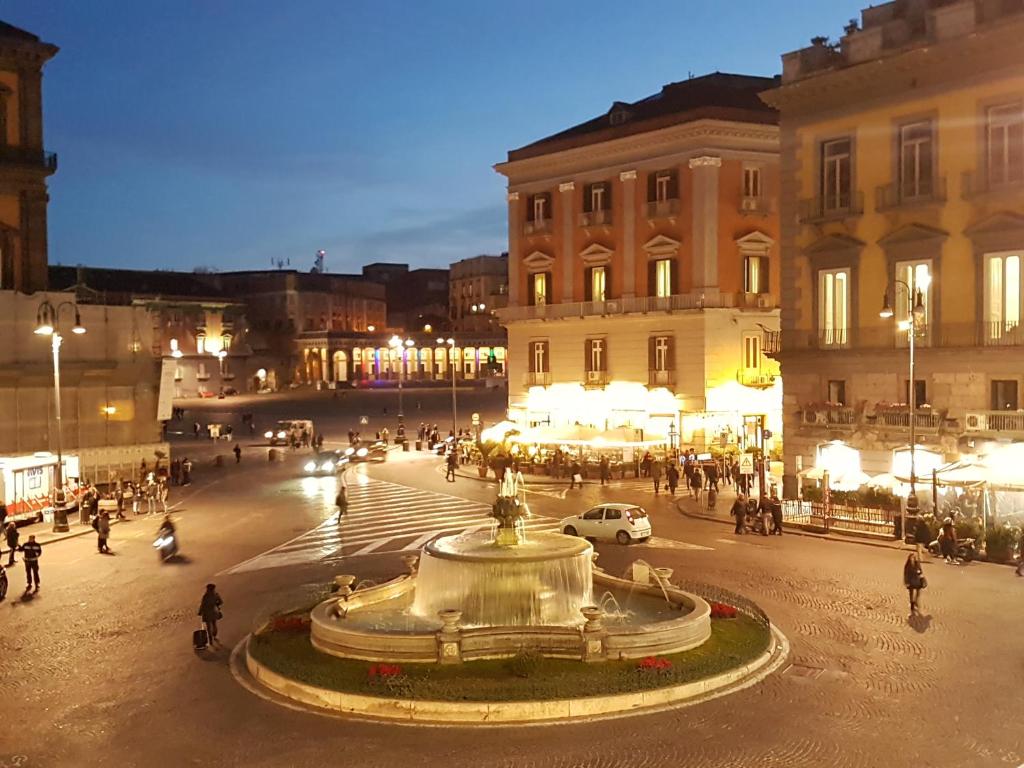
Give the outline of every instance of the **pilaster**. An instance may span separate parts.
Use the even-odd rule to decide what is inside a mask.
[[[623,215],[622,231],[623,237],[623,298],[630,298],[636,296],[635,280],[636,276],[635,259],[635,211],[636,207],[635,194],[637,175],[637,170],[628,170],[620,173],[619,178],[622,185]]]
[[[562,229],[562,276],[563,280],[562,293],[562,301],[568,303],[573,302],[573,289],[575,269],[575,261],[573,251],[573,234],[574,230],[573,203],[574,182],[569,181],[559,184],[559,191],[561,195]]]
[[[701,156],[689,159],[689,166],[692,172],[693,287],[698,288],[718,289],[718,198],[721,158],[714,156]]]
[[[519,290],[520,286],[519,267],[521,257],[519,250],[520,222],[521,222],[519,201],[520,197],[519,192],[511,192],[507,194],[508,212],[508,236],[509,246],[508,269],[508,284],[509,306],[517,306],[519,302]]]

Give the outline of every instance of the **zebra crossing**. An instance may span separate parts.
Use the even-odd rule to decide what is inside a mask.
[[[490,505],[436,492],[418,489],[357,474],[348,487],[348,508],[340,523],[334,515],[314,529],[228,569],[223,573],[232,574],[316,562],[326,562],[364,555],[416,550],[437,536],[490,529],[495,522],[489,517]],[[557,520],[535,516],[527,520],[526,530],[557,530]]]

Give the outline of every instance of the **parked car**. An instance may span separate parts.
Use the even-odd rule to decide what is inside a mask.
[[[315,434],[313,428],[313,422],[310,420],[281,420],[276,423],[274,428],[265,432],[264,436],[269,442],[271,446],[275,446],[279,444],[283,444],[287,445],[292,435],[299,438],[304,430],[311,437]]]
[[[652,531],[651,523],[645,510],[639,506],[621,503],[605,503],[594,507],[579,515],[563,519],[559,525],[563,533],[572,536],[580,536],[590,539],[614,540],[623,545],[636,541],[642,543],[650,538]]]
[[[341,451],[324,451],[316,454],[305,462],[303,466],[304,474],[311,476],[330,476],[342,471],[349,462],[348,458],[344,456]]]
[[[375,441],[370,443],[362,443],[345,449],[344,454],[349,461],[355,462],[378,461],[386,461],[387,457],[387,445],[382,441]]]

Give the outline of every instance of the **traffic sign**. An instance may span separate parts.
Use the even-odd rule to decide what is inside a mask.
[[[770,439],[773,435],[772,431],[768,429],[763,429],[762,432],[763,439],[766,440]]]
[[[364,415],[360,417],[360,424],[364,426],[369,424],[368,423],[368,417]]]
[[[473,426],[479,426],[480,422],[480,417],[479,413],[473,413],[472,416],[471,422]]]
[[[754,475],[754,455],[751,453],[744,453],[740,455],[739,462],[739,466],[740,474],[745,475]]]

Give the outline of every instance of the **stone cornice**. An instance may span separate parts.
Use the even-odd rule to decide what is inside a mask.
[[[715,156],[700,156],[689,159],[689,167],[692,169],[700,167],[711,167],[720,168],[722,164],[722,160],[721,157]]]
[[[598,165],[609,166],[634,163],[643,157],[661,154],[701,151],[705,148],[745,150],[778,154],[779,130],[778,125],[746,123],[709,119],[701,119],[693,122],[526,159],[495,164],[495,171],[509,178],[510,183],[521,183],[554,176],[566,176]]]
[[[575,183],[571,181],[567,182],[563,182],[559,184],[559,191],[563,193],[573,191],[575,188]]]
[[[635,181],[637,178],[637,170],[628,170],[620,172],[619,177],[620,181]]]

